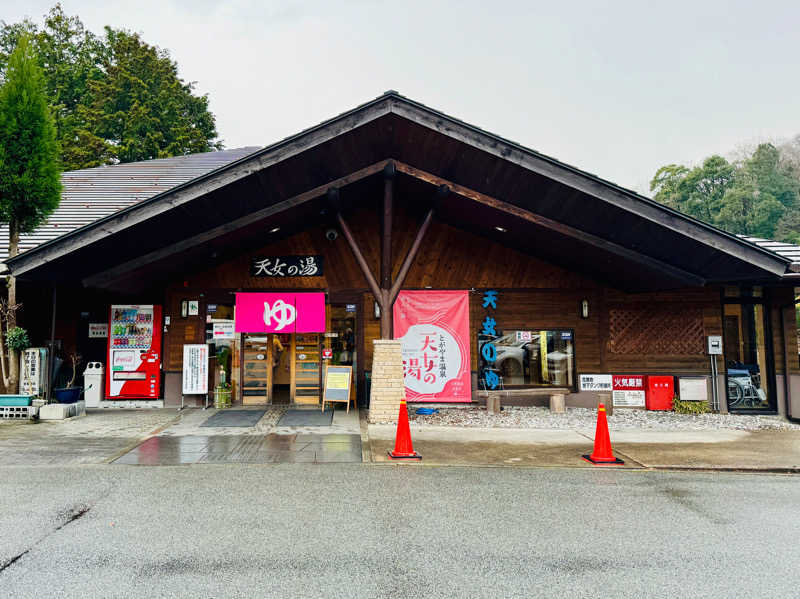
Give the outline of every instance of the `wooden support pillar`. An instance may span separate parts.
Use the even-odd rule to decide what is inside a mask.
[[[394,163],[390,161],[383,170],[384,182],[381,257],[381,278],[380,285],[381,297],[379,301],[381,305],[381,339],[392,339],[392,303],[389,299],[390,290],[392,286],[392,251],[391,247],[393,219],[393,195],[396,169]]]
[[[57,286],[54,284],[52,288],[52,298],[50,340],[48,354],[47,365],[46,402],[51,404],[53,395],[53,385],[55,358],[55,344],[56,314],[57,304]],[[106,368],[110,369],[111,365],[107,363]]]
[[[420,248],[421,244],[434,216],[436,204],[450,192],[449,186],[441,185],[437,190],[434,205],[427,213],[402,264],[396,280],[392,282],[391,240],[392,226],[393,184],[395,172],[394,164],[390,161],[384,170],[384,192],[383,205],[380,285],[373,274],[348,225],[342,215],[339,200],[338,189],[333,188],[328,191],[328,198],[338,223],[365,278],[369,288],[381,309],[381,339],[392,339],[392,307]]]

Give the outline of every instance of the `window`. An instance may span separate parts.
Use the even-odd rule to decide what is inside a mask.
[[[485,389],[486,371],[494,372],[498,377],[498,388],[521,386],[552,386],[573,388],[575,379],[574,338],[573,330],[561,329],[551,330],[498,330],[496,336],[478,335],[479,377],[479,388]],[[490,343],[494,345],[496,359],[492,362],[486,361],[485,356],[491,356],[493,352],[484,350],[484,346]]]

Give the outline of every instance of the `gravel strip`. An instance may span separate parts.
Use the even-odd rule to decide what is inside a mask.
[[[411,407],[409,418],[418,426],[430,425],[475,428],[520,428],[543,429],[593,429],[596,425],[597,415],[595,410],[584,408],[567,408],[566,413],[556,414],[543,407],[510,407],[504,407],[499,415],[491,415],[482,407],[440,408],[438,414],[426,415],[417,415]],[[718,414],[685,415],[669,412],[617,409],[608,419],[610,430],[711,430],[728,429],[752,431],[759,430],[800,430],[800,425],[794,424],[779,416]]]

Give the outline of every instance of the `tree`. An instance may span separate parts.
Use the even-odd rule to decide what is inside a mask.
[[[770,143],[759,145],[740,161],[732,163],[717,155],[707,158],[702,165],[693,168],[672,164],[660,168],[652,179],[650,187],[656,200],[693,217],[715,225],[732,233],[779,239],[788,241],[800,238],[798,194],[800,183],[794,163],[783,158],[780,150]]]
[[[732,185],[736,167],[722,157],[715,155],[706,159],[701,166],[692,169],[674,164],[659,169],[650,184],[651,191],[656,191],[654,199],[684,213],[707,222],[712,222],[721,205],[725,192]]]
[[[178,76],[177,64],[170,59],[168,52],[144,43],[138,34],[106,27],[105,54],[102,64],[103,77],[89,82],[90,103],[80,107],[79,112],[86,123],[86,127],[97,140],[104,140],[113,156],[122,163],[221,149],[221,143],[213,141],[217,134],[213,115],[208,111],[208,96],[193,96],[193,84],[184,83]]]
[[[59,205],[61,190],[58,147],[55,128],[46,97],[44,76],[28,35],[21,35],[8,61],[4,82],[0,90],[0,221],[8,224],[9,232],[8,256],[13,257],[18,254],[20,234],[33,231]],[[16,317],[16,279],[11,275],[8,279],[8,305],[5,332],[0,322],[0,363],[6,387],[15,391],[18,377],[17,352],[10,346],[7,371],[3,351],[3,332],[7,340],[18,336]]]
[[[45,74],[45,84],[48,100],[53,111],[64,170],[71,170],[96,166],[221,149],[223,145],[218,141],[214,116],[208,109],[208,97],[194,95],[194,84],[179,79],[177,66],[166,51],[145,43],[138,34],[106,27],[103,37],[88,31],[78,17],[65,15],[60,4],[56,4],[46,16],[41,27],[28,20],[0,26],[0,78],[4,74],[8,58],[20,35],[30,35]]]

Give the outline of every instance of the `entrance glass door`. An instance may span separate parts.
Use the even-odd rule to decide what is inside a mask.
[[[325,365],[337,366],[342,365],[351,366],[354,379],[351,385],[351,400],[356,397],[357,354],[356,347],[356,327],[357,321],[355,309],[357,304],[331,304],[328,308],[328,323],[327,328],[328,332],[325,336],[323,356]]]
[[[272,380],[272,351],[269,334],[244,334],[242,344],[242,380],[241,384],[243,405],[264,404],[269,403],[271,394]]]
[[[321,393],[320,385],[321,381],[321,374],[320,365],[321,359],[320,334],[316,333],[292,334],[293,375],[292,380],[292,396],[294,403],[303,404],[319,404]]]
[[[764,305],[756,303],[729,303],[724,305],[724,351],[727,381],[727,392],[728,408],[734,411],[771,410],[771,380],[766,339]]]

